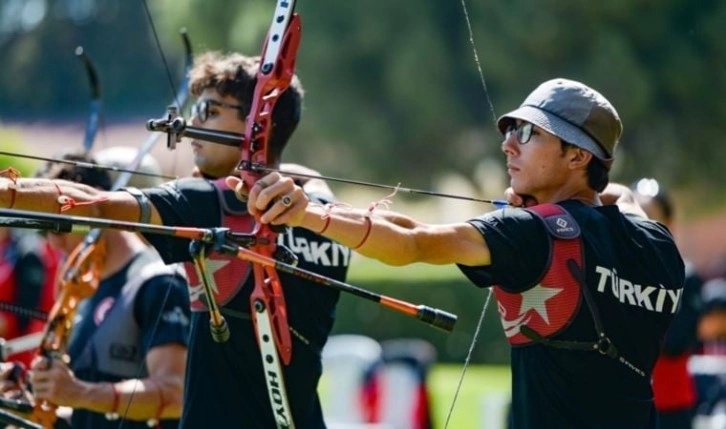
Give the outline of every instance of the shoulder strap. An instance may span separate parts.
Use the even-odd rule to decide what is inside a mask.
[[[620,355],[618,350],[606,333],[596,304],[591,292],[587,286],[584,264],[584,258],[580,227],[572,216],[562,207],[556,204],[547,203],[525,209],[542,219],[548,231],[555,239],[555,244],[552,251],[557,253],[557,245],[558,241],[577,238],[576,242],[578,257],[568,257],[566,261],[566,267],[571,276],[576,280],[580,287],[587,306],[591,314],[597,335],[597,340],[592,342],[560,340],[555,340],[543,337],[537,332],[525,325],[520,328],[523,335],[538,343],[555,348],[586,351],[597,351],[602,354],[619,361],[642,377],[646,373]]]
[[[556,204],[546,203],[524,209],[542,219],[549,233],[554,237],[560,239],[573,239],[580,236],[580,227],[571,215],[562,207]]]

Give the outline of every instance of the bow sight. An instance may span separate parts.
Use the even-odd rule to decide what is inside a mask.
[[[174,106],[169,106],[166,118],[148,120],[146,125],[147,131],[167,133],[167,148],[173,150],[176,148],[176,143],[180,143],[183,137],[198,139],[228,146],[240,147],[244,140],[244,135],[237,133],[207,129],[188,125],[186,120],[178,114],[178,109]]]

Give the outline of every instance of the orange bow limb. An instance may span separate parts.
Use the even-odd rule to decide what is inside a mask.
[[[36,352],[36,356],[53,359],[64,359],[74,321],[80,302],[91,296],[97,291],[102,272],[106,254],[106,243],[105,239],[100,239],[93,244],[89,245],[84,242],[80,243],[69,256],[63,267],[59,284],[58,296],[49,314],[39,349]],[[57,406],[47,401],[36,401],[30,419],[47,428],[52,428],[57,420],[56,412]]]

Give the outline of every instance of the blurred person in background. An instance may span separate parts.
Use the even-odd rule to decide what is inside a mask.
[[[721,429],[726,428],[726,277],[717,277],[708,280],[703,284],[701,297],[703,304],[701,316],[698,325],[698,338],[703,344],[701,354],[693,356],[689,364],[689,370],[694,375],[698,394],[698,399],[693,429]]]
[[[0,227],[0,341],[5,345],[5,340],[17,339],[42,332],[45,325],[44,321],[31,316],[32,311],[38,314],[48,313],[53,304],[57,271],[62,255],[50,246],[47,241],[33,231],[26,229]],[[8,349],[9,355],[4,358],[30,366],[34,353],[27,351],[15,353]],[[2,168],[0,172],[0,177],[11,177],[17,172],[10,168]]]
[[[136,233],[104,229],[95,252],[100,251],[101,268],[97,291],[80,303],[68,345],[67,360],[38,357],[34,360],[28,377],[34,398],[72,409],[70,421],[74,429],[131,428],[176,428],[181,414],[187,344],[189,332],[189,306],[186,281],[180,269],[166,266],[155,252]],[[113,184],[106,170],[49,162],[36,173],[38,177],[74,181],[101,190],[109,190]],[[47,235],[49,243],[68,254],[82,244],[86,234],[70,233],[62,234],[52,233]],[[79,152],[67,152],[58,158],[92,164],[96,163],[94,159]],[[4,375],[8,376],[11,368],[4,365]],[[5,389],[13,385],[6,382]]]
[[[54,300],[55,282],[61,254],[55,250],[41,237],[35,231],[17,228],[0,228],[0,338],[8,341],[43,331],[45,321],[30,317],[31,312],[46,313],[51,309]],[[25,367],[29,366],[34,354],[29,351],[14,353],[10,350],[10,355],[5,357],[10,361],[21,362]]]
[[[700,318],[698,325],[698,337],[702,344],[702,354],[707,355],[723,356],[726,357],[726,277],[719,277],[708,280],[703,286],[701,296],[703,305]]]
[[[140,189],[160,185],[164,180],[159,177],[162,173],[161,167],[155,158],[147,153],[142,159],[135,171],[146,173],[149,175],[133,174],[129,178],[126,186],[134,187]],[[101,165],[116,168],[127,169],[135,159],[138,153],[138,149],[126,146],[114,146],[100,150],[95,154],[94,159]],[[124,174],[117,171],[109,170],[108,173],[112,184],[116,182],[120,174]]]
[[[689,358],[700,348],[697,334],[699,319],[702,310],[701,295],[702,280],[695,271],[692,264],[686,262],[686,279],[678,310],[666,334],[661,352],[653,372],[653,386],[656,406],[663,429],[671,429],[690,428],[692,423],[698,398],[695,381],[688,370]],[[642,178],[634,183],[631,187],[638,201],[650,219],[660,222],[673,232],[675,228],[675,207],[671,196],[657,180],[652,178]]]

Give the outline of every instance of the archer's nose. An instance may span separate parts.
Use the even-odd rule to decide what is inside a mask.
[[[516,139],[516,133],[507,133],[504,138],[501,144],[501,149],[504,154],[508,156],[512,156],[516,154],[519,148],[519,145]]]

